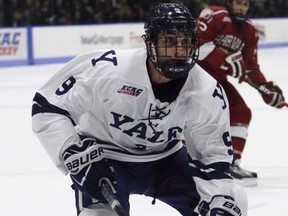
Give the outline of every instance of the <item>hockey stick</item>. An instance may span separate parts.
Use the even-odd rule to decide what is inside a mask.
[[[250,78],[249,80],[248,76],[245,80],[248,84],[257,90],[266,95],[272,94],[273,92],[264,86],[262,85],[258,85],[252,82]],[[287,107],[288,109],[288,103],[284,101],[284,107]]]
[[[117,214],[119,216],[129,216],[129,215],[123,208],[113,192],[109,184],[108,182],[107,184],[107,180],[104,179],[101,183],[101,192],[102,194],[105,198],[111,207]]]

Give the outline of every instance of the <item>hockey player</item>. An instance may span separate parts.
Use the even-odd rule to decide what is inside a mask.
[[[69,174],[72,180],[75,193],[77,214],[81,216],[115,216],[116,214],[108,204],[102,192],[104,182],[108,183],[108,187],[114,194],[128,215],[130,206],[129,194],[142,194],[160,200],[174,208],[182,215],[187,216],[197,215],[210,216],[220,214],[224,216],[247,216],[247,198],[243,188],[235,186],[233,180],[228,173],[232,157],[227,97],[218,82],[196,64],[198,51],[198,36],[195,20],[184,5],[175,3],[166,3],[155,6],[145,24],[145,32],[143,36],[147,49],[125,50],[99,50],[81,55],[70,61],[45,84],[37,92],[33,100],[32,116],[33,130],[56,166],[65,174]],[[186,147],[181,143],[185,137]]]
[[[243,169],[239,165],[242,153],[246,143],[248,127],[251,119],[251,111],[247,106],[242,97],[233,85],[227,80],[227,76],[231,76],[238,79],[240,83],[246,81],[256,88],[268,89],[269,93],[259,91],[265,103],[273,107],[280,108],[286,105],[281,89],[271,81],[267,81],[260,69],[257,60],[257,53],[258,33],[255,27],[247,17],[247,13],[250,6],[250,0],[226,0],[226,7],[218,6],[210,6],[202,11],[197,22],[199,28],[200,46],[200,53],[198,63],[216,79],[222,86],[226,92],[229,102],[232,142],[234,150],[234,158],[230,170],[233,177],[242,183],[247,186],[253,186],[257,185],[257,173]]]

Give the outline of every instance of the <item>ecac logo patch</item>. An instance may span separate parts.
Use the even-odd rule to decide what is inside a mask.
[[[131,86],[127,85],[123,85],[122,88],[117,90],[118,93],[129,95],[137,97],[138,96],[142,93],[143,89],[138,88]]]

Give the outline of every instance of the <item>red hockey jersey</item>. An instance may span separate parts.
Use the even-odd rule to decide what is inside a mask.
[[[198,64],[219,81],[227,78],[227,73],[221,69],[221,65],[225,64],[225,58],[230,54],[241,50],[246,69],[246,72],[252,80],[258,83],[263,83],[267,81],[264,76],[260,71],[259,65],[257,61],[257,46],[259,38],[258,35],[258,31],[250,20],[245,21],[241,29],[232,21],[228,11],[224,7],[218,6],[212,6],[204,9],[201,13],[197,21],[199,31],[200,43],[200,51]]]

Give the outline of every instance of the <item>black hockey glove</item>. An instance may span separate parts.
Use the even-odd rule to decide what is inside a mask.
[[[64,163],[68,170],[71,178],[76,188],[82,192],[91,196],[96,199],[101,200],[105,200],[101,193],[100,186],[101,188],[101,183],[105,178],[110,184],[110,186],[114,193],[116,192],[114,188],[116,184],[115,177],[115,172],[112,166],[111,167],[105,157],[104,149],[100,146],[99,146],[94,138],[85,138],[81,143],[72,145],[64,151],[63,155]]]
[[[198,208],[198,210],[201,216],[240,216],[243,214],[242,213],[239,207],[235,203],[233,198],[229,196],[224,196],[220,195],[218,196],[214,196],[209,203],[204,201],[201,202]]]

